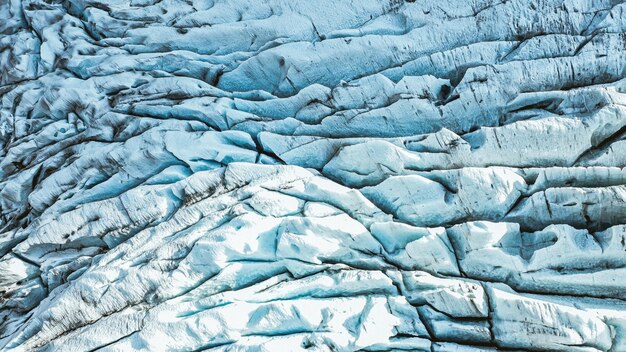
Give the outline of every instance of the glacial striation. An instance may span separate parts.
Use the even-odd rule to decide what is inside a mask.
[[[626,352],[626,3],[618,0],[314,0],[0,0],[0,351],[426,351],[430,352],[521,351]]]

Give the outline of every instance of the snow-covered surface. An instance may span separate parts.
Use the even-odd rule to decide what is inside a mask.
[[[4,351],[158,351],[175,350],[246,351],[483,351],[487,350],[626,351],[626,12],[626,4],[613,0],[471,0],[415,1],[388,0],[132,0],[4,0],[0,2],[0,349]]]

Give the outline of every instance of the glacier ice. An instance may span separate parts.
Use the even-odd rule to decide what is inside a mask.
[[[0,351],[427,351],[431,352],[514,351],[626,351],[626,3],[618,0],[454,0],[433,1],[387,0],[246,1],[238,0],[2,0],[0,10]]]

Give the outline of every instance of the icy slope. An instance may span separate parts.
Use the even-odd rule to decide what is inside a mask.
[[[318,0],[178,0],[88,1],[2,0],[0,4],[0,347],[4,351],[192,351],[481,351],[485,350],[626,351],[626,33],[626,3],[613,0],[448,0],[444,1]]]

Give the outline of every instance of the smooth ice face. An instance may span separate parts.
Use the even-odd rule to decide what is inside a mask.
[[[70,1],[0,0],[0,349],[4,351],[162,351],[177,350],[246,351],[482,351],[487,350],[626,351],[626,50],[626,4],[611,0],[287,1],[203,0]]]

